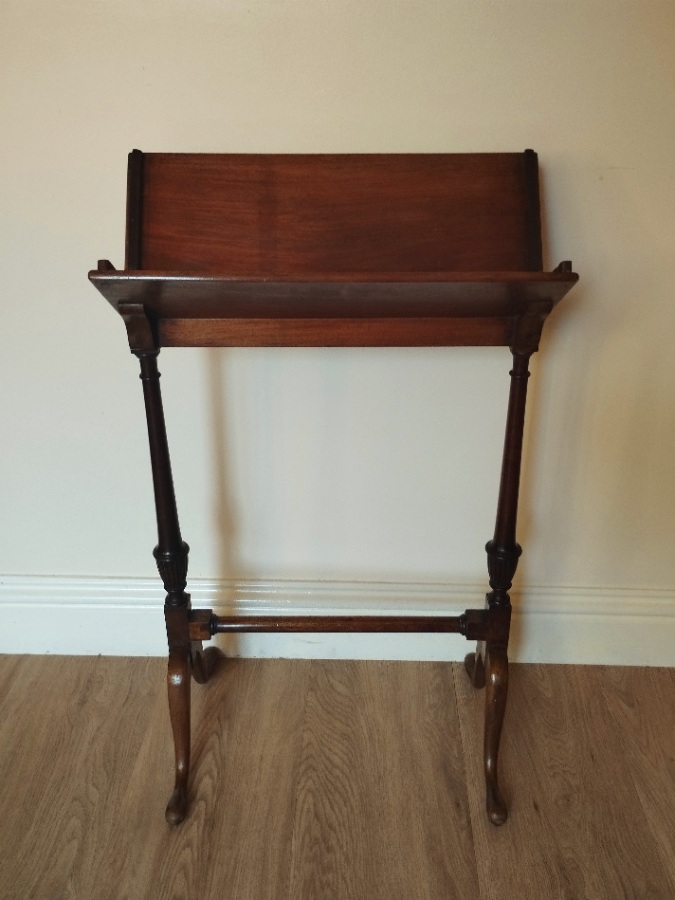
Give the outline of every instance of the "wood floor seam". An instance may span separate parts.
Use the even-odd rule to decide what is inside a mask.
[[[220,900],[224,895],[243,900],[529,900],[669,900],[674,896],[675,674],[673,670],[534,665],[512,666],[501,760],[502,781],[511,809],[507,824],[496,829],[485,817],[482,766],[484,692],[473,688],[460,664],[289,660],[226,660],[214,681],[193,691],[193,770],[190,818],[172,830],[162,816],[172,773],[172,749],[166,699],[166,660],[148,658],[0,657],[0,772],[0,900]]]

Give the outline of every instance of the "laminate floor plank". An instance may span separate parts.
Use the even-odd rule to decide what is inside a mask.
[[[200,770],[197,791],[213,823],[210,872],[204,897],[232,896],[242,900],[275,900],[287,897],[290,878],[293,824],[305,709],[312,662],[305,660],[235,660],[225,664],[231,667],[231,683],[223,687],[221,703],[218,695],[202,714],[203,720],[213,717],[197,764]]]
[[[0,771],[5,772],[13,771],[15,767],[15,760],[25,755],[25,743],[26,735],[23,723],[27,717],[27,698],[33,695],[40,697],[42,693],[40,684],[54,668],[52,663],[45,668],[44,658],[13,655],[1,655],[0,663]],[[33,707],[37,716],[42,715],[46,728],[48,720],[39,701]],[[39,718],[32,722],[38,729],[41,723]]]
[[[0,883],[4,897],[18,900],[39,895],[40,890],[54,891],[49,870],[34,865],[34,857],[37,846],[42,859],[49,860],[50,867],[70,869],[78,851],[78,836],[70,815],[71,799],[81,785],[73,759],[78,747],[72,746],[70,739],[80,714],[76,698],[84,697],[90,692],[98,660],[90,657],[83,666],[65,658],[23,657],[11,690],[3,697],[0,733],[0,761],[3,773],[0,808],[0,821],[11,824],[10,828],[3,827],[0,858]],[[64,884],[59,884],[62,895],[68,897]]]
[[[147,660],[147,678],[143,681],[134,679],[133,702],[124,716],[115,721],[110,741],[113,752],[116,745],[123,760],[123,771],[112,771],[110,777],[113,785],[106,810],[106,828],[96,828],[92,821],[92,849],[79,861],[77,889],[72,898],[89,897],[99,900],[133,900],[158,897],[155,853],[163,846],[170,833],[163,825],[164,809],[172,788],[173,757],[166,694],[166,659]]]
[[[458,725],[451,664],[330,661],[314,663],[305,726],[293,846],[292,880],[289,898],[321,898],[325,900],[401,900],[412,897],[436,900],[477,896],[477,881],[461,747],[457,737]]]
[[[161,716],[153,723],[136,770],[138,780],[153,766],[151,789],[156,797],[134,814],[134,796],[129,791],[124,799],[123,816],[133,822],[132,838],[141,832],[145,840],[130,849],[126,840],[117,847],[118,859],[131,849],[126,872],[109,896],[119,898],[149,897],[153,900],[232,897],[241,900],[285,897],[288,883],[295,778],[294,771],[298,763],[309,661],[224,660],[207,685],[192,684],[192,777],[190,787],[191,804],[189,817],[179,827],[171,828],[164,823],[164,807],[172,790],[172,761],[170,727],[164,696]]]
[[[652,837],[660,853],[660,857],[671,878],[671,896],[675,898],[675,670],[659,668],[607,668],[597,670],[598,689],[602,691],[611,714],[617,723],[619,738],[618,753],[637,790]]]
[[[3,834],[3,852],[0,858],[0,895],[15,900],[34,898],[104,896],[105,888],[97,883],[92,894],[91,874],[96,872],[98,859],[120,825],[114,813],[116,799],[125,787],[145,720],[144,676],[158,661],[96,658],[32,657],[22,686],[25,691],[23,710],[14,720],[10,736],[4,715],[0,746],[12,748],[11,777],[3,782],[0,807],[4,821],[11,815],[12,828]]]
[[[506,826],[490,827],[485,816],[482,765],[483,691],[473,691],[461,666],[444,663],[227,660],[208,685],[193,685],[193,767],[191,816],[177,829],[164,824],[164,809],[172,788],[173,755],[166,695],[166,660],[68,657],[0,657],[0,900],[292,900],[437,900],[454,897],[487,900],[613,900],[675,897],[673,837],[674,749],[673,670],[539,666],[513,666],[500,767],[511,814]]]
[[[4,701],[13,686],[20,680],[23,667],[30,664],[30,657],[15,655],[4,655],[0,654],[0,697]]]
[[[497,829],[485,820],[481,729],[485,692],[473,690],[465,674],[456,670],[458,705],[468,714],[462,716],[462,737],[469,770],[469,791],[481,896],[487,900],[554,898],[558,900],[620,900],[624,898],[664,900],[673,896],[669,874],[660,859],[635,787],[626,770],[626,762],[616,750],[620,743],[618,728],[607,707],[593,667],[511,665],[509,697],[500,761],[501,783],[510,808],[509,823]]]

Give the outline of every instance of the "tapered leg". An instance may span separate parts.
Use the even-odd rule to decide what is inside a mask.
[[[166,820],[171,825],[176,825],[183,821],[187,812],[188,784],[190,761],[190,672],[191,666],[189,649],[185,646],[170,650],[167,677],[169,708],[174,741],[175,757],[175,781],[174,790],[166,809]]]
[[[507,820],[507,808],[498,784],[498,760],[500,741],[506,706],[508,687],[508,659],[506,646],[488,644],[486,650],[486,696],[484,746],[484,763],[486,787],[486,806],[489,819],[495,825],[502,825]]]
[[[164,609],[169,650],[168,675],[168,699],[175,751],[175,787],[166,811],[167,821],[173,825],[180,823],[186,815],[190,761],[190,695],[193,654],[190,638],[190,596],[186,593],[189,547],[182,539],[178,519],[157,366],[157,350],[135,351],[140,361],[150,449],[158,533],[158,543],[153,552],[166,592]],[[196,680],[205,680],[209,669],[196,649],[194,656],[199,659],[195,670]]]
[[[489,819],[495,825],[503,824],[507,817],[507,809],[498,785],[498,755],[508,690],[508,645],[510,629],[511,606],[509,592],[521,552],[516,540],[516,528],[523,434],[530,351],[513,353],[514,363],[512,371],[495,530],[493,539],[486,544],[490,590],[486,598],[487,614],[487,640],[479,642],[476,652],[465,657],[465,667],[474,687],[486,687],[485,729],[484,736],[484,767],[486,786],[486,803]]]

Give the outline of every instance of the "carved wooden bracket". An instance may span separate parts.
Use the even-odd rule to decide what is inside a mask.
[[[156,351],[160,349],[156,334],[156,330],[153,320],[148,314],[143,304],[137,303],[123,303],[118,304],[118,311],[125,323],[130,348],[132,352],[143,351]]]
[[[525,313],[516,319],[512,341],[510,347],[512,354],[529,356],[538,350],[540,338],[544,323],[554,305],[552,300],[542,300],[531,303]]]

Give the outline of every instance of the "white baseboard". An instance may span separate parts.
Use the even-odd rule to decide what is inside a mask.
[[[156,578],[0,576],[0,653],[95,654],[137,656],[165,655],[166,645],[162,612],[163,590]],[[513,661],[561,663],[675,666],[675,591],[650,589],[555,587],[530,587],[512,594],[514,608],[510,657]],[[212,608],[220,614],[398,614],[423,615],[456,614],[481,606],[486,586],[467,584],[416,584],[357,582],[244,581],[220,582],[194,579],[189,582],[194,607]],[[248,634],[218,638],[228,655],[251,657],[450,660],[461,660],[470,645],[459,635],[344,634]]]

